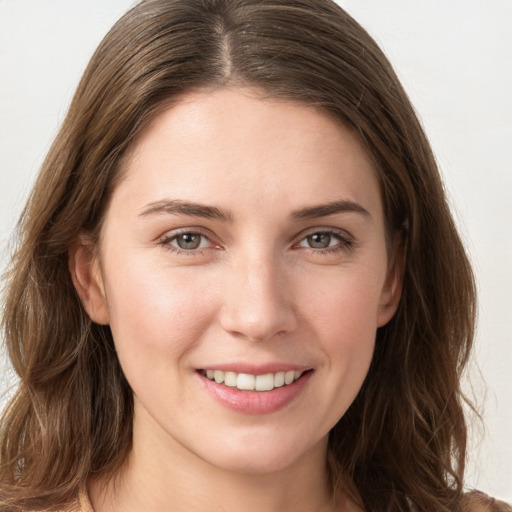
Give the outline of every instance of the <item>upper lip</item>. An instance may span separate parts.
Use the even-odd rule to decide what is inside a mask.
[[[253,375],[263,375],[272,373],[292,371],[299,371],[303,372],[312,369],[312,367],[307,365],[296,364],[275,362],[271,362],[257,365],[249,363],[244,363],[240,362],[238,363],[232,362],[234,363],[227,363],[209,364],[203,367],[199,368],[199,370],[218,370],[226,372],[231,372],[248,374]]]

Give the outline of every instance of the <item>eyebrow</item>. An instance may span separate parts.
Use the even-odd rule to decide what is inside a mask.
[[[232,222],[233,216],[230,212],[214,206],[210,206],[199,203],[173,199],[164,199],[159,201],[151,202],[145,207],[139,215],[143,217],[161,213],[194,216],[211,219],[216,219],[224,221]],[[343,199],[328,203],[306,207],[300,209],[292,212],[291,217],[297,220],[301,220],[312,219],[341,213],[350,212],[359,214],[371,220],[371,214],[362,206],[358,203],[348,200]]]
[[[371,215],[361,204],[348,200],[343,199],[328,203],[304,208],[297,210],[292,213],[292,217],[298,220],[317,218],[340,213],[350,212],[359,214],[368,219],[371,220]]]
[[[225,221],[232,221],[232,214],[217,207],[186,201],[171,199],[165,199],[150,203],[144,208],[140,214],[143,217],[155,214],[165,213],[170,214],[179,214],[183,215],[194,216],[211,219],[217,219]]]

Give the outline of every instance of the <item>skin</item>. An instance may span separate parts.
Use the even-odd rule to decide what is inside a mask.
[[[71,268],[77,290],[93,321],[110,324],[121,364],[135,395],[134,435],[133,450],[115,487],[93,480],[88,487],[95,510],[144,510],[203,511],[216,504],[215,510],[273,511],[352,510],[354,506],[341,492],[335,504],[329,487],[325,465],[328,432],[352,403],[366,376],[373,352],[376,329],[389,321],[396,309],[400,294],[399,272],[389,264],[380,191],[376,173],[355,136],[349,130],[318,110],[296,103],[259,99],[252,90],[223,88],[212,93],[191,93],[175,106],[160,114],[136,141],[125,164],[124,177],[114,191],[102,227],[99,251],[92,251],[82,239],[71,251]],[[291,402],[270,414],[246,414],[226,408],[208,393],[197,370],[247,362],[256,366],[271,363],[300,365],[311,370],[305,386]],[[197,202],[223,211],[224,219],[158,209],[164,200]],[[350,204],[350,210],[299,218],[294,211],[340,201]],[[179,251],[185,233],[198,233],[199,247]]]

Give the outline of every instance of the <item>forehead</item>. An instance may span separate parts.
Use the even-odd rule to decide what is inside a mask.
[[[221,198],[234,200],[243,197],[246,204],[261,208],[262,202],[289,201],[291,208],[299,208],[306,202],[313,202],[317,197],[323,201],[338,200],[340,195],[359,202],[369,202],[371,197],[379,194],[376,173],[358,138],[346,127],[327,114],[315,108],[297,102],[261,98],[253,91],[245,89],[221,89],[214,92],[190,93],[161,113],[152,121],[133,145],[124,166],[124,181],[131,185],[131,192],[155,201],[158,194],[210,203]]]

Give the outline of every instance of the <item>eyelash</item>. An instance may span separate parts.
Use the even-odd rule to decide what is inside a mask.
[[[317,235],[326,235],[337,240],[336,245],[323,248],[304,247],[304,248],[309,250],[316,254],[324,255],[337,253],[341,251],[352,251],[355,247],[355,241],[347,233],[343,233],[338,230],[330,229],[321,229],[312,231],[302,236],[302,237],[293,247],[303,247],[300,244],[308,238]]]
[[[316,255],[324,255],[331,254],[343,251],[352,251],[355,247],[355,242],[350,235],[341,233],[340,231],[332,229],[318,229],[302,235],[301,238],[291,247],[299,249],[303,248],[311,252]],[[188,230],[184,230],[164,237],[158,243],[167,250],[179,255],[192,256],[199,256],[203,254],[205,249],[214,248],[219,248],[211,240],[209,236],[200,231]],[[198,236],[202,238],[201,244],[204,239],[210,242],[211,247],[206,247],[195,249],[183,249],[172,244],[177,238],[184,235],[189,235]],[[300,244],[308,238],[315,235],[327,235],[337,240],[337,244],[331,247],[321,248],[317,248],[301,246]]]
[[[188,230],[184,230],[179,232],[175,232],[169,235],[163,237],[159,242],[160,245],[171,252],[179,255],[192,256],[198,256],[203,254],[205,248],[197,249],[183,249],[171,244],[179,237],[185,235],[192,235],[202,237],[201,244],[204,239],[209,241],[215,249],[216,246],[211,240],[209,236],[205,234],[200,231]]]

